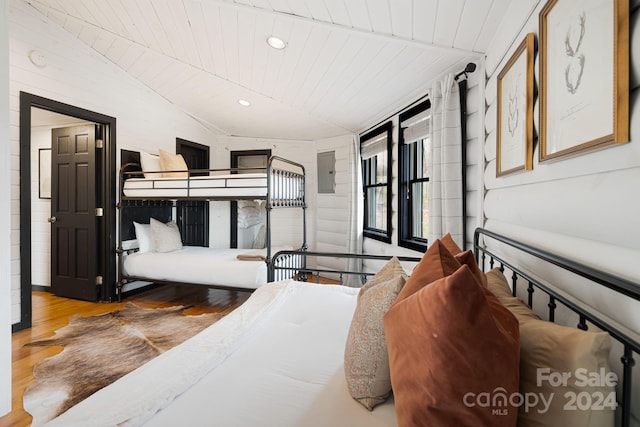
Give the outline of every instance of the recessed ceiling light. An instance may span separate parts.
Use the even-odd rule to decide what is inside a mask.
[[[251,102],[250,102],[247,100],[243,99],[239,99],[238,102],[241,105],[245,107],[247,107],[251,106]]]
[[[279,38],[275,36],[270,36],[267,38],[267,42],[272,48],[280,50],[284,49],[286,46],[286,42]]]

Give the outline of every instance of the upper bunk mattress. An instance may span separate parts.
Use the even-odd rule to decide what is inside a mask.
[[[267,194],[267,175],[263,173],[248,173],[246,174],[237,174],[202,176],[192,176],[188,178],[131,178],[124,181],[123,192],[125,197],[138,198],[172,198],[176,197],[185,198],[189,197],[210,198],[265,198]],[[300,179],[278,176],[271,179],[271,198],[293,199],[301,197],[302,193],[299,187]]]

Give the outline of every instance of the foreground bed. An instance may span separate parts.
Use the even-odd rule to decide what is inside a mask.
[[[152,426],[194,425],[253,426],[396,426],[407,407],[394,376],[397,371],[398,352],[389,346],[393,395],[369,411],[354,399],[345,378],[345,347],[349,341],[354,314],[359,308],[358,289],[337,285],[321,285],[285,280],[260,287],[245,304],[206,330],[93,395],[48,424],[53,426],[147,425]],[[522,402],[507,410],[502,404],[489,408],[490,422],[481,425],[514,425],[516,413],[519,426],[574,426],[599,427],[614,426],[637,426],[638,378],[633,369],[640,347],[640,340],[636,331],[586,307],[576,298],[562,292],[523,269],[506,261],[503,255],[508,247],[594,282],[635,303],[640,299],[638,285],[479,229],[476,235],[476,248],[480,266],[506,268],[513,276],[511,287],[498,268],[486,274],[488,290],[516,316],[520,326],[520,378],[520,393],[527,397],[532,389],[546,397],[556,394],[556,405],[526,408]],[[613,371],[616,376],[615,384],[559,385],[544,389],[530,385],[530,371],[553,372],[569,370],[572,375],[584,368],[586,374],[601,376]],[[500,369],[507,367],[507,361],[488,353],[478,356],[477,349],[467,348],[462,351],[448,353],[443,368],[453,373],[467,369],[460,361],[471,358],[471,370],[493,363]],[[430,422],[430,418],[418,418],[414,425],[477,425],[470,413],[483,404],[466,393],[464,402],[456,401],[454,411],[469,422]],[[552,321],[567,309],[577,314],[578,329],[559,326],[535,316],[513,293],[519,294],[524,289],[525,301],[542,309],[544,318]],[[465,318],[460,312],[450,311],[449,317],[440,319],[443,326]],[[422,343],[407,339],[401,353],[412,353]],[[304,253],[307,272],[314,273],[312,258],[325,254]],[[430,365],[432,354],[418,353],[418,365]],[[406,330],[421,329],[422,321],[406,322]],[[573,404],[578,410],[566,406],[567,393],[576,397]],[[449,385],[454,388],[466,379],[452,377]],[[491,242],[489,250],[485,248],[481,238]],[[395,343],[386,328],[387,343]],[[510,424],[504,422],[508,414],[514,422]],[[410,276],[418,276],[419,264]],[[471,275],[471,269],[465,266],[463,273]],[[491,392],[500,394],[500,390],[491,386]],[[479,343],[490,338],[482,334]],[[601,396],[614,399],[596,400]]]
[[[345,383],[342,363],[346,336],[356,303],[357,289],[334,285],[318,285],[288,280],[266,285],[257,290],[246,303],[205,331],[159,357],[77,405],[49,424],[53,426],[70,426],[139,425],[147,422],[151,426],[187,425],[254,426],[326,426],[330,425],[369,426],[391,426],[396,424],[392,400],[372,412],[366,411],[350,397]]]

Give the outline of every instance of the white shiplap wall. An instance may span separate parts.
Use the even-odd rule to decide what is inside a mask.
[[[10,207],[8,203],[1,203],[0,208],[0,417],[7,413],[11,410],[11,392],[12,388],[11,367],[11,316],[10,243]],[[0,101],[0,141],[9,141],[9,72],[8,3],[3,1],[0,5]],[[0,194],[6,195],[11,193],[10,174],[10,144],[0,144]]]
[[[496,77],[527,32],[538,33],[538,15],[545,1],[513,2],[504,23],[488,52],[486,62],[486,103],[485,130],[487,135],[484,149],[486,164],[484,175],[486,228],[640,283],[640,229],[638,221],[640,217],[640,199],[636,196],[640,175],[640,55],[640,14],[637,0],[629,2],[635,10],[630,17],[631,38],[630,142],[587,154],[550,163],[538,163],[538,146],[534,151],[534,170],[496,178]],[[522,265],[557,286],[568,291],[592,307],[605,313],[640,334],[640,304],[566,275],[548,267],[542,268],[537,261],[512,253],[505,256],[517,259]],[[539,109],[536,101],[534,123],[537,130]],[[535,74],[537,82],[539,77],[539,63],[536,56]],[[635,378],[635,396],[640,390],[637,385],[640,378]],[[612,363],[618,363],[619,354],[612,356]],[[509,252],[508,249],[497,247],[497,251]],[[634,425],[640,425],[637,412]]]
[[[39,198],[39,149],[51,148],[51,128],[47,126],[45,127],[32,127],[31,134],[31,231],[31,261],[32,285],[45,286],[50,286],[51,252],[51,225],[47,220],[51,214],[51,199],[43,199]]]
[[[485,123],[487,136],[485,147],[486,162],[485,179],[486,198],[485,203],[486,225],[496,231],[507,231],[527,241],[539,241],[546,248],[568,254],[634,280],[640,280],[640,267],[637,263],[627,264],[628,259],[636,259],[640,254],[640,230],[637,226],[637,219],[640,215],[640,201],[633,196],[640,173],[640,123],[637,82],[630,92],[630,143],[551,163],[538,164],[538,149],[534,154],[534,169],[530,171],[498,178],[495,173],[496,75],[527,32],[538,32],[538,13],[542,3],[529,13],[520,13],[526,20],[514,38],[501,35],[500,40],[514,40],[513,44],[505,47],[506,51],[497,48],[489,52],[487,59],[487,79],[486,101],[488,106]],[[637,33],[638,17],[638,11],[631,16],[632,32]],[[632,69],[638,70],[637,57],[631,54]],[[631,52],[639,48],[632,43]],[[537,126],[538,118],[534,113],[534,121]],[[612,249],[616,253],[616,257],[610,256]],[[634,79],[638,82],[637,70]]]
[[[335,193],[327,193],[317,194],[317,213],[316,242],[315,246],[310,246],[310,249],[325,252],[348,252],[349,228],[349,219],[352,205],[357,202],[356,197],[352,192],[352,174],[351,167],[353,162],[352,155],[352,134],[344,136],[317,141],[317,153],[333,151],[335,156]],[[321,259],[319,267],[337,268],[341,269],[346,268],[345,262],[327,258]],[[317,173],[316,175],[316,190],[317,188]]]
[[[176,137],[211,145],[215,143],[217,137],[192,118],[144,86],[67,32],[50,22],[39,13],[21,0],[13,0],[10,5],[9,19],[10,37],[10,91],[9,95],[10,109],[11,187],[11,314],[12,324],[20,321],[19,226],[19,92],[24,91],[117,118],[117,148],[156,151],[159,147],[174,152]],[[44,54],[47,62],[44,67],[37,67],[28,60],[28,53],[35,49]]]

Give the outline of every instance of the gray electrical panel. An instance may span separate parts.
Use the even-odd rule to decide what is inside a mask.
[[[317,153],[318,186],[318,193],[335,193],[335,154],[334,150],[329,152]]]

